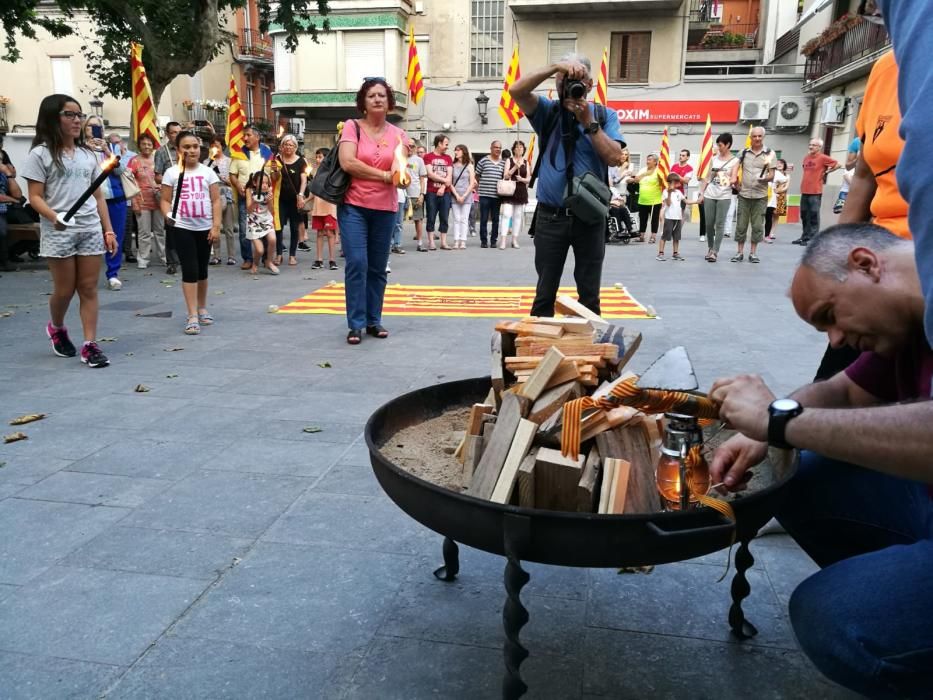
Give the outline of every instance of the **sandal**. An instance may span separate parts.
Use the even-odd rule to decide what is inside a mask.
[[[707,262],[714,263],[718,262],[717,261],[717,254],[715,253],[711,253],[707,258]]]
[[[372,326],[367,326],[366,331],[368,335],[374,336],[381,339],[384,339],[388,337],[389,333],[385,328],[380,325],[370,325]]]
[[[195,335],[200,333],[200,326],[198,322],[198,315],[192,315],[187,317],[187,322],[184,331],[185,334],[190,335]]]
[[[348,332],[347,339],[347,343],[351,345],[357,345],[361,343],[362,335],[361,330],[352,330],[352,329]]]
[[[293,256],[289,256],[288,263],[289,266],[295,266],[299,263],[297,263],[297,258]]]
[[[214,257],[209,260],[209,265],[212,266],[220,265],[221,261],[218,257]]]
[[[678,261],[683,261],[686,259],[683,257],[678,253],[674,253],[672,256],[673,260]]]
[[[649,244],[655,244],[656,242],[656,236],[651,236],[648,241]]]
[[[198,320],[200,324],[204,326],[211,325],[214,323],[214,318],[206,308],[198,311]]]

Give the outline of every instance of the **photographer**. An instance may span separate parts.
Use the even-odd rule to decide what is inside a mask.
[[[608,188],[605,184],[607,166],[620,162],[624,140],[620,132],[617,112],[588,104],[586,97],[593,85],[590,60],[573,53],[556,64],[524,74],[510,89],[510,94],[528,118],[542,142],[539,166],[535,223],[535,266],[539,276],[532,312],[536,316],[552,316],[558,288],[569,248],[573,247],[575,262],[574,273],[580,302],[598,314],[600,310],[600,288],[602,265],[605,253],[605,215],[608,211]],[[601,221],[595,222],[599,211],[588,211],[576,205],[579,198],[568,197],[568,187],[587,174],[605,186],[606,210]],[[558,101],[532,94],[534,89],[555,73]]]

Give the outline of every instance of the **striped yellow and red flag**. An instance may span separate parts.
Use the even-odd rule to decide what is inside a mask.
[[[235,78],[231,76],[230,85],[228,93],[228,110],[226,132],[226,139],[231,158],[247,160],[248,159],[243,150],[245,144],[243,135],[246,124],[246,116],[239,98]]]
[[[408,52],[407,85],[408,92],[411,99],[414,104],[418,104],[423,97],[425,92],[422,73],[421,69],[412,27],[410,27],[409,32]]]
[[[711,162],[712,152],[712,134],[710,114],[708,112],[703,137],[701,142],[700,157],[697,175],[697,179],[704,179],[708,175]]]
[[[744,148],[749,149],[751,148],[752,140],[751,142],[752,132],[754,125],[750,123],[744,146]]]
[[[131,52],[130,57],[132,89],[132,130],[133,140],[138,143],[139,136],[146,134],[152,138],[157,149],[160,144],[156,119],[156,113],[151,90],[142,59],[142,52],[143,48],[141,44],[131,43]]]
[[[534,153],[536,141],[536,134],[533,132],[530,138],[528,147],[527,152],[527,158],[526,158],[529,169],[533,169],[533,163]]]
[[[604,48],[601,66],[597,78],[594,103],[606,106],[608,102],[607,97],[608,71],[608,49]]]
[[[523,115],[519,107],[509,93],[510,88],[520,76],[519,59],[518,47],[513,48],[513,53],[507,69],[499,104],[498,111],[503,120],[508,127],[515,126]]]
[[[668,130],[666,126],[663,131],[661,145],[659,155],[659,162],[657,170],[659,178],[665,183],[670,172],[670,154]]]

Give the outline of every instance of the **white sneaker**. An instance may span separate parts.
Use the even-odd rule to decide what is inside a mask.
[[[137,269],[147,269],[149,264],[148,263],[148,262],[139,261],[137,264]]]
[[[701,242],[705,242],[706,240],[706,236],[704,235],[700,235],[699,237],[699,241]]]
[[[386,273],[391,273],[391,270],[390,265],[387,265],[386,269]]]
[[[114,277],[115,278],[109,278],[107,282],[108,289],[112,291],[117,291],[122,289],[122,282],[118,278]]]

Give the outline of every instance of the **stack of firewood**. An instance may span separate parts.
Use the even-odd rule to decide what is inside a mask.
[[[646,415],[632,408],[594,409],[583,415],[581,450],[576,460],[565,456],[559,450],[564,403],[586,395],[606,395],[616,383],[634,376],[622,370],[642,341],[639,332],[614,326],[568,297],[559,297],[556,308],[564,316],[551,318],[530,317],[519,321],[500,321],[492,338],[492,387],[484,402],[472,406],[464,438],[455,454],[463,465],[463,484],[468,494],[500,503],[540,509],[600,513],[641,513],[661,510],[654,474],[660,447],[661,427],[659,415]]]

